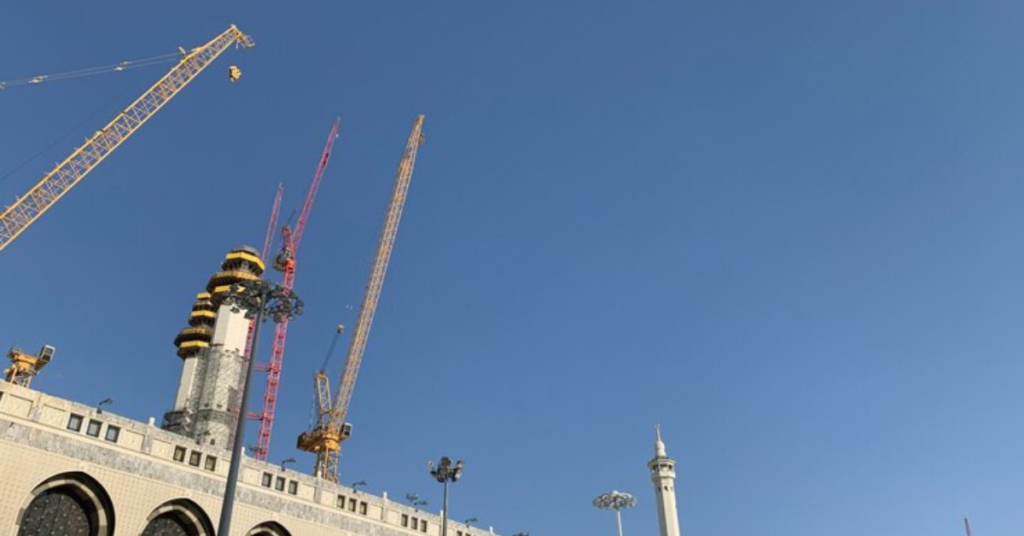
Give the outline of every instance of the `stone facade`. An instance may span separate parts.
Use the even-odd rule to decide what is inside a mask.
[[[50,494],[84,506],[88,519],[79,520],[87,536],[132,536],[158,534],[179,534],[177,527],[164,533],[160,523],[173,527],[189,525],[180,533],[212,536],[218,519],[231,453],[156,427],[80,404],[7,383],[0,385],[0,536],[38,533],[24,527],[39,510],[36,500]],[[388,500],[386,495],[379,497],[245,457],[242,466],[231,536],[321,536],[440,536],[440,516]],[[495,533],[449,520],[449,536],[491,536]]]
[[[250,323],[241,310],[233,310],[232,305],[221,305],[219,309],[212,342],[210,348],[198,357],[202,371],[199,375],[202,381],[197,383],[191,398],[194,402],[195,425],[191,436],[204,444],[215,445],[225,448],[233,444],[235,417],[241,401],[240,385],[244,382],[246,369],[244,357],[246,338]]]

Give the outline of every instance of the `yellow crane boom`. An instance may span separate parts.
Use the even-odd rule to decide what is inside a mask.
[[[234,43],[250,49],[255,45],[250,38],[233,25],[207,43],[185,54],[179,63],[134,102],[47,174],[31,189],[0,215],[0,251],[6,247],[30,225],[81,180],[169,101],[197,75]]]
[[[319,419],[313,430],[301,434],[298,441],[298,449],[316,454],[314,476],[337,482],[341,442],[348,437],[351,428],[345,420],[377,306],[399,225],[413,171],[418,149],[423,140],[422,131],[424,115],[416,118],[399,166],[379,242],[347,355],[344,369],[336,390],[336,396],[332,405],[328,378],[322,370],[315,375],[315,386],[319,408]]]

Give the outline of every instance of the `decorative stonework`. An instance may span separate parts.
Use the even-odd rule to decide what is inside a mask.
[[[52,476],[78,471],[95,479],[109,494],[120,534],[142,534],[159,506],[175,500],[190,499],[211,519],[217,519],[229,460],[229,452],[215,447],[197,445],[194,440],[108,412],[13,385],[0,383],[0,479],[0,534],[8,534],[12,526],[5,525],[29,505],[32,491]],[[329,536],[439,536],[440,517],[368,493],[316,479],[293,470],[283,471],[279,467],[244,457],[235,513],[237,526],[247,531],[273,520],[291,535],[314,534]],[[262,478],[267,473],[297,484],[296,494],[261,486]],[[339,494],[367,505],[366,514],[336,507],[335,501]],[[428,521],[427,533],[399,525],[403,513]],[[454,525],[469,536],[493,536],[488,532],[449,522],[449,535]],[[103,423],[95,437],[85,433],[91,420]],[[72,414],[82,418],[79,431],[67,429]],[[121,431],[116,441],[106,440],[106,432],[113,427]],[[194,454],[200,465],[188,464]],[[188,453],[175,460],[176,450]],[[207,467],[210,457],[216,460]]]

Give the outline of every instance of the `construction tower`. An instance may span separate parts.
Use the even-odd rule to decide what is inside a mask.
[[[164,428],[195,439],[198,443],[229,448],[233,434],[237,406],[240,401],[239,380],[245,373],[244,365],[246,341],[250,322],[242,310],[232,307],[224,299],[231,286],[237,282],[258,280],[266,268],[257,251],[247,245],[233,249],[227,254],[220,270],[210,278],[205,292],[199,294],[189,319],[189,326],[182,330],[175,339],[178,355],[184,362],[174,406],[164,417]]]

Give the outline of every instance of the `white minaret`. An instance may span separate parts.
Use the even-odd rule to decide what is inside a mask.
[[[656,426],[655,457],[648,464],[651,474],[652,481],[655,487],[659,518],[660,536],[680,536],[680,532],[674,485],[676,476],[675,471],[675,461],[667,456],[664,444],[660,435],[660,426]]]
[[[225,302],[234,284],[243,281],[258,281],[266,268],[256,249],[246,246],[241,246],[229,251],[221,265],[221,270],[210,278],[205,292],[198,295],[187,327],[179,333],[174,342],[183,361],[182,373],[173,409],[164,415],[164,429],[193,438],[199,443],[229,449],[241,399],[241,387],[246,369],[244,365],[250,320],[246,318],[243,310]]]

